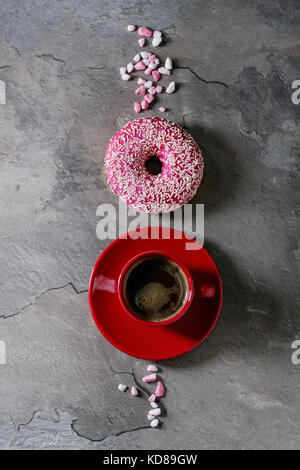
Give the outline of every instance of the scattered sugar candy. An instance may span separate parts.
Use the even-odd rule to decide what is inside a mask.
[[[170,70],[169,70],[164,67],[160,67],[158,70],[160,74],[166,75],[170,75],[171,71],[170,73]]]
[[[160,31],[154,31],[153,36],[154,37],[161,37],[162,36],[162,32]]]
[[[155,365],[152,364],[148,365],[147,370],[148,371],[153,372],[157,372],[158,370],[158,369]]]
[[[149,59],[143,59],[143,63],[148,67],[149,63]]]
[[[153,427],[157,427],[159,424],[159,420],[156,418],[154,419],[150,422],[152,428]]]
[[[149,62],[148,60],[148,65],[149,63],[148,67],[152,70],[156,69],[157,68],[157,64],[156,64],[152,62]]]
[[[146,100],[149,104],[153,102],[155,98],[154,95],[147,94],[144,96],[144,100]],[[153,375],[155,375],[154,373]]]
[[[155,402],[156,398],[157,398],[155,394],[151,394],[149,398],[148,397],[148,401],[152,403],[153,402]]]
[[[149,68],[147,68],[144,73],[147,75],[151,75],[152,74],[152,70]]]
[[[138,34],[142,36],[151,37],[152,37],[153,33],[154,32],[144,27],[139,27],[138,30]]]
[[[154,47],[158,47],[162,41],[162,37],[154,37],[152,41],[152,46]]]
[[[144,383],[147,383],[152,382],[157,380],[157,375],[154,373],[147,376],[144,376],[142,380],[143,380]],[[145,95],[145,100],[147,96],[148,96],[150,95]],[[148,103],[150,102],[147,99]]]
[[[162,107],[159,107],[159,111],[163,113],[166,111],[166,108]]]
[[[160,92],[161,94],[163,90],[162,86],[158,85],[156,88],[156,92],[159,94]]]
[[[155,392],[156,397],[162,397],[164,395],[164,391],[165,391],[163,383],[160,381],[158,381],[157,386]]]
[[[120,68],[120,74],[122,75],[126,74],[127,68],[124,66]]]
[[[138,395],[138,391],[136,387],[134,386],[132,386],[131,389],[131,395],[136,396]]]
[[[155,62],[155,61],[157,58],[155,54],[153,54],[149,56],[149,61],[151,62]]]
[[[146,82],[147,81],[142,78],[140,76],[137,81],[137,84],[142,85],[144,85]]]
[[[135,102],[134,105],[134,111],[138,113],[140,113],[141,109],[141,104],[137,102]]]
[[[146,93],[146,89],[145,89],[144,85],[141,85],[140,87],[135,90],[135,94],[138,95],[144,95]]]
[[[158,70],[153,70],[152,73],[152,75],[155,81],[159,81],[160,79],[160,74]]]
[[[134,65],[132,63],[128,63],[130,64],[127,64],[127,69],[128,73],[131,73],[134,69]]]
[[[128,31],[131,32],[135,31],[136,30],[136,26],[134,25],[128,25],[127,28]]]
[[[151,407],[154,408],[158,408],[158,404],[154,401],[152,402],[151,403]]]
[[[148,413],[147,418],[150,422],[151,421],[155,419],[156,418],[152,415],[149,415]]]
[[[152,86],[149,90],[149,94],[151,95],[155,95],[156,93],[156,87]]]
[[[168,86],[166,90],[166,93],[170,93],[169,94],[174,92],[175,90],[175,83],[173,80]]]
[[[145,100],[144,99],[141,103],[141,106],[143,110],[147,110],[149,107],[149,103]]]
[[[146,68],[145,64],[141,61],[139,61],[139,62],[135,64],[135,70],[145,70]]]
[[[161,415],[161,409],[158,407],[154,409],[152,409],[147,413],[152,416],[157,416]]]
[[[157,58],[156,57],[155,62],[157,65],[160,64],[160,60]]]
[[[152,87],[153,83],[152,81],[144,81],[144,85],[146,89],[147,87],[147,89],[151,87]]]
[[[119,384],[118,387],[119,390],[123,392],[125,392],[127,388],[127,386],[123,384]]]
[[[126,80],[124,81],[130,80],[131,76],[125,73],[126,74],[124,74],[121,76],[122,80]]]
[[[142,47],[144,46],[145,42],[145,38],[142,38],[138,40],[139,46]]]
[[[134,56],[133,61],[135,62],[139,62],[141,58],[140,54],[138,53]]]
[[[172,70],[173,66],[172,61],[168,56],[165,62],[165,68],[168,70]]]
[[[147,51],[141,51],[140,54],[143,59],[148,59],[151,55],[151,53]]]

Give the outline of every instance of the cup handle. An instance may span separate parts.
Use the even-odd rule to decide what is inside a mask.
[[[214,285],[210,285],[203,284],[200,288],[200,292],[199,289],[196,295],[197,297],[208,298],[214,298],[216,293],[216,288]]]

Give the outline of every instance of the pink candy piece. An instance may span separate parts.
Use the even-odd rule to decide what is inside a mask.
[[[138,395],[138,391],[136,387],[134,386],[132,386],[131,389],[131,395],[136,396]]]
[[[149,94],[152,95],[156,94],[156,87],[152,86],[149,90]]]
[[[153,33],[154,32],[144,27],[139,27],[138,32],[139,35],[148,37],[152,37]]]
[[[155,61],[157,58],[155,54],[149,56],[149,61],[151,62],[155,62]]]
[[[148,399],[149,402],[155,402],[156,398],[156,395],[155,394],[151,394],[151,395]]]
[[[135,102],[134,105],[134,111],[138,113],[140,113],[141,109],[141,104],[137,102]]]
[[[144,383],[147,383],[152,382],[157,380],[157,376],[154,372],[153,374],[151,374],[147,376],[143,377],[143,379],[142,379]],[[146,96],[148,96],[147,94]]]
[[[162,32],[160,31],[154,31],[153,36],[154,37],[161,37],[162,36]]]
[[[152,73],[152,72],[151,68],[147,68],[144,73],[147,75],[151,75]]]
[[[138,77],[137,84],[140,85],[144,85],[146,83],[146,79],[145,81],[144,79],[140,77],[139,79]]]
[[[135,70],[145,70],[146,68],[145,63],[144,65],[143,61],[139,61],[139,62],[135,64]]]
[[[144,99],[141,103],[141,106],[143,110],[147,110],[149,107],[149,105],[147,101],[145,100]]]
[[[157,94],[158,93],[162,93],[163,88],[161,87],[163,86],[157,86],[156,89]]]
[[[142,48],[145,44],[145,38],[142,38],[138,40],[140,48],[141,46]]]
[[[148,102],[149,104],[154,101],[155,97],[153,95],[147,94],[144,96],[144,100]]]
[[[163,107],[159,107],[159,111],[161,112],[165,112],[166,110],[167,109]]]
[[[162,397],[164,395],[164,391],[165,391],[163,383],[160,381],[158,381],[157,386],[155,392],[156,397]]]
[[[135,94],[140,95],[144,95],[146,92],[146,90],[143,84],[142,86],[141,86],[135,90]]]
[[[155,81],[159,81],[160,79],[160,74],[157,70],[153,70],[152,73],[152,75]]]

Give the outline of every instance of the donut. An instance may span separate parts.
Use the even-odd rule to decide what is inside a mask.
[[[155,117],[137,118],[122,127],[111,139],[106,151],[105,160],[105,165],[108,182],[112,190],[116,194],[132,208],[138,211],[156,213],[161,213],[175,210],[185,204],[195,195],[202,178],[204,166],[201,151],[191,135],[180,126],[166,119]],[[154,174],[147,169],[147,165],[153,158],[159,161],[161,168],[160,174]]]

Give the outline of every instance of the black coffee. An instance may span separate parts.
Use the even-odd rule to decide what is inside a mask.
[[[147,258],[138,262],[129,273],[124,283],[124,292],[126,301],[132,313],[144,320],[155,322],[163,321],[175,315],[181,308],[185,302],[188,287],[186,278],[181,268],[172,261],[166,258],[157,256]]]

